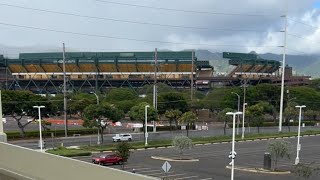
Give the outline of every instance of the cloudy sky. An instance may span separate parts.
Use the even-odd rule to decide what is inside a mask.
[[[62,42],[66,42],[67,50],[92,51],[134,51],[153,50],[154,48],[175,50],[194,49],[207,49],[214,52],[230,51],[247,52],[254,50],[260,53],[270,52],[275,53],[281,53],[284,40],[284,33],[280,32],[284,27],[284,18],[281,18],[285,11],[286,4],[284,0],[172,0],[0,0],[0,47],[0,51],[5,53],[14,46],[23,51],[23,47],[35,47],[41,49],[61,46]],[[287,38],[288,50],[289,54],[320,54],[320,4],[320,0],[288,0],[288,34]]]

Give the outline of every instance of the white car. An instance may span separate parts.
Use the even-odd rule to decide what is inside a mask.
[[[112,136],[113,142],[128,141],[132,141],[132,135],[130,134],[116,134],[113,138]]]

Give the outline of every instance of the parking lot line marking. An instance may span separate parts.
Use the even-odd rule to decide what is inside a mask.
[[[164,172],[161,172],[157,173],[147,174],[147,173],[143,175],[152,176],[158,177],[155,175],[161,175],[166,174]],[[168,174],[174,173],[172,172],[168,172]]]
[[[198,179],[201,180],[211,180],[213,178],[206,178],[204,179]]]
[[[167,175],[168,178],[169,177],[180,176],[187,175],[185,173],[183,174],[177,174]],[[166,176],[162,176],[161,178],[165,178]]]
[[[177,178],[174,180],[178,180],[189,179],[199,177],[197,176],[190,176],[186,177]]]
[[[136,173],[143,173],[154,172],[163,171],[161,170],[149,170],[147,171],[139,171]]]
[[[135,169],[136,171],[143,170],[152,169],[150,168],[129,168],[131,169]]]

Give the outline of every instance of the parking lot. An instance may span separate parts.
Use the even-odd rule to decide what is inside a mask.
[[[171,166],[172,166],[167,176],[173,179],[188,179],[207,180],[212,179],[225,180],[230,179],[230,169],[226,168],[230,161],[228,157],[231,147],[231,143],[225,143],[221,144],[215,144],[194,146],[193,149],[186,151],[185,156],[192,158],[199,159],[199,162],[170,162]],[[151,156],[157,156],[174,157],[178,156],[177,151],[171,148],[156,149],[135,151],[131,155],[129,161],[125,167],[126,171],[132,172],[134,168],[136,174],[137,173],[160,178],[165,177],[165,174],[161,167],[165,161],[152,159]],[[276,140],[262,140],[260,141],[254,141],[240,142],[236,143],[236,149],[237,155],[235,162],[236,167],[255,168],[259,168],[263,167],[263,156],[267,149],[268,142]],[[319,136],[314,136],[312,137],[305,137],[301,138],[302,149],[300,155],[300,162],[305,163],[309,163],[313,162],[315,166],[320,166],[320,155],[318,152],[320,151]],[[252,180],[263,179],[284,180],[288,179],[293,180],[303,179],[294,174],[284,175],[275,175],[247,172],[236,170],[235,172],[235,179],[242,180]],[[292,154],[291,159],[280,160],[279,167],[282,170],[292,169],[295,157],[296,157],[296,138],[282,139],[291,142],[292,150]],[[81,158],[81,160],[90,162],[92,158],[88,157]],[[122,169],[117,164],[113,166],[106,166],[111,168]],[[309,179],[315,180],[320,178],[318,174]]]

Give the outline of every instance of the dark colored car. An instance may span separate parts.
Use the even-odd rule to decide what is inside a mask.
[[[105,154],[103,155],[99,155],[101,156],[92,159],[92,162],[95,164],[103,165],[108,164],[121,164],[123,163],[123,159],[120,157],[114,154]]]

